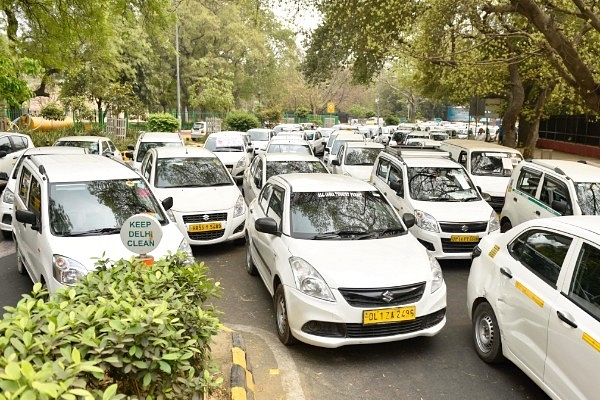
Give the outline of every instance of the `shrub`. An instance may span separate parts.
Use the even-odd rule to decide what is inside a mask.
[[[149,132],[177,132],[179,129],[179,120],[171,114],[167,113],[158,113],[154,114],[150,114],[146,126]]]
[[[215,379],[216,369],[211,362],[209,348],[212,338],[218,331],[219,322],[213,310],[204,304],[208,299],[220,295],[220,286],[207,277],[208,268],[202,263],[188,264],[186,254],[176,253],[158,261],[149,268],[137,260],[97,261],[98,270],[88,274],[77,285],[60,290],[46,300],[48,294],[38,282],[31,295],[27,295],[14,307],[9,307],[0,323],[0,399],[95,399],[147,398],[160,399],[192,399],[199,398],[221,384],[222,378]]]
[[[398,117],[394,115],[387,115],[384,117],[384,121],[386,125],[399,125],[400,121],[399,117]]]
[[[253,114],[243,111],[237,111],[227,114],[224,122],[228,129],[232,130],[245,132],[250,129],[260,127],[260,122],[258,118]]]
[[[55,102],[50,102],[41,108],[40,113],[45,119],[54,120],[64,120],[65,116],[65,110]]]

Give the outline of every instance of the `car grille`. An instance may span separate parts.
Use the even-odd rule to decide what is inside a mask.
[[[442,238],[441,241],[442,245],[442,249],[444,253],[461,253],[472,252],[473,248],[479,243],[479,239],[477,242],[452,242],[450,238]]]
[[[441,222],[439,224],[442,232],[453,233],[462,233],[481,232],[485,232],[487,229],[488,221],[484,222],[457,222],[459,223]]]
[[[184,223],[199,223],[219,221],[227,221],[227,212],[222,213],[209,213],[197,214],[183,215],[183,219]]]
[[[200,241],[203,240],[205,241],[212,240],[220,238],[224,235],[225,230],[223,229],[221,230],[210,231],[202,232],[188,232],[188,233],[190,240],[196,240]]]
[[[415,284],[397,287],[366,289],[354,289],[340,288],[338,289],[344,298],[351,306],[358,307],[385,307],[418,302],[421,298],[426,286],[425,282]],[[385,301],[384,298],[390,299],[390,301]]]
[[[415,320],[399,322],[367,325],[359,324],[346,324],[346,337],[351,338],[359,338],[380,337],[417,332],[434,326],[442,321],[445,315],[445,308],[434,313],[416,318]]]

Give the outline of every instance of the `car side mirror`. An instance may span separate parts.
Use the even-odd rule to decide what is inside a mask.
[[[161,202],[165,210],[170,210],[173,206],[173,197],[167,197]]]
[[[415,225],[416,221],[414,214],[410,213],[405,213],[402,215],[402,219],[407,228],[409,228]]]
[[[0,151],[0,158],[4,158],[8,153],[5,151]]]
[[[484,201],[489,202],[492,200],[490,195],[487,193],[483,192],[480,186],[476,186],[477,189]]]
[[[278,227],[277,226],[277,222],[272,218],[266,217],[258,218],[255,222],[255,229],[259,232],[276,235],[279,235]]]
[[[4,181],[8,181],[9,179],[9,177],[7,173],[5,172],[0,172],[0,180]]]
[[[40,231],[40,227],[38,223],[37,217],[32,211],[26,210],[15,210],[15,217],[17,221],[25,224],[29,224],[31,225],[31,229],[39,232]]]
[[[331,160],[332,165],[338,166],[340,165],[340,161],[336,158],[335,158]]]
[[[401,181],[390,181],[390,187],[399,197],[403,197],[404,195],[404,189]]]

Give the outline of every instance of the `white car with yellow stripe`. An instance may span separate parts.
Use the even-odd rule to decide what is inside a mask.
[[[598,231],[600,216],[565,216],[526,221],[505,233],[485,236],[475,249],[467,287],[467,304],[476,352],[482,360],[491,364],[507,358],[524,372],[553,399],[598,399],[597,372],[600,363],[600,235]]]

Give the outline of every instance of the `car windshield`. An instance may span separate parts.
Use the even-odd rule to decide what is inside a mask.
[[[518,153],[500,152],[493,152],[487,151],[485,152],[473,152],[471,156],[471,171],[473,175],[488,176],[510,176],[514,167],[523,159]]]
[[[138,151],[136,159],[137,162],[141,162],[148,150],[152,148],[159,147],[172,147],[183,146],[182,142],[140,142]]]
[[[185,157],[180,158],[159,158],[157,161],[156,172],[154,182],[155,187],[160,188],[195,187],[222,186],[234,184],[229,174],[219,159],[215,157],[201,157],[197,158]]]
[[[309,145],[295,144],[282,144],[274,143],[269,145],[267,149],[267,153],[279,153],[286,152],[299,154],[312,155]]]
[[[324,165],[319,161],[267,161],[266,177],[267,179],[275,175],[294,173],[328,173],[328,172]]]
[[[600,215],[600,182],[593,182],[581,183],[575,183],[575,187],[578,201],[583,215]]]
[[[209,150],[213,152],[243,152],[244,150],[243,140],[241,136],[239,137],[228,138],[226,137],[213,137],[208,138],[205,143],[204,147]]]
[[[168,222],[156,199],[146,184],[143,179],[121,179],[119,180],[104,180],[88,182],[64,183],[55,183],[50,185],[49,208],[50,228],[53,235],[58,236],[72,236],[118,234],[124,221],[133,215],[142,213],[154,216],[163,225]]]
[[[54,145],[59,146],[78,147],[82,148],[87,149],[88,153],[93,154],[99,154],[99,143],[96,141],[68,141],[59,141]]]
[[[250,137],[251,142],[256,141],[266,141],[270,140],[270,138],[269,131],[253,131],[251,130],[247,132]]]
[[[314,136],[315,133],[312,131],[305,131],[306,140],[313,140]]]
[[[334,141],[337,136],[337,134],[331,134],[328,139],[328,141],[326,146],[330,148],[331,148],[332,145]]]
[[[325,239],[348,239],[352,240],[384,237],[400,235],[407,232],[393,209],[378,191],[326,191],[324,192],[297,192],[292,195],[290,204],[291,208],[291,236],[295,238],[320,240]]]
[[[419,167],[413,167],[408,169],[408,178],[410,194],[411,198],[421,201],[472,201],[481,199],[478,192],[464,169],[459,168]]]
[[[363,141],[363,140],[362,136],[358,135],[357,134],[358,138],[356,139],[344,139],[336,140],[334,141],[331,149],[331,153],[335,155],[338,151],[342,144],[349,142]]]
[[[360,165],[364,166],[373,165],[377,157],[381,150],[380,148],[348,148],[345,158],[345,165]]]

